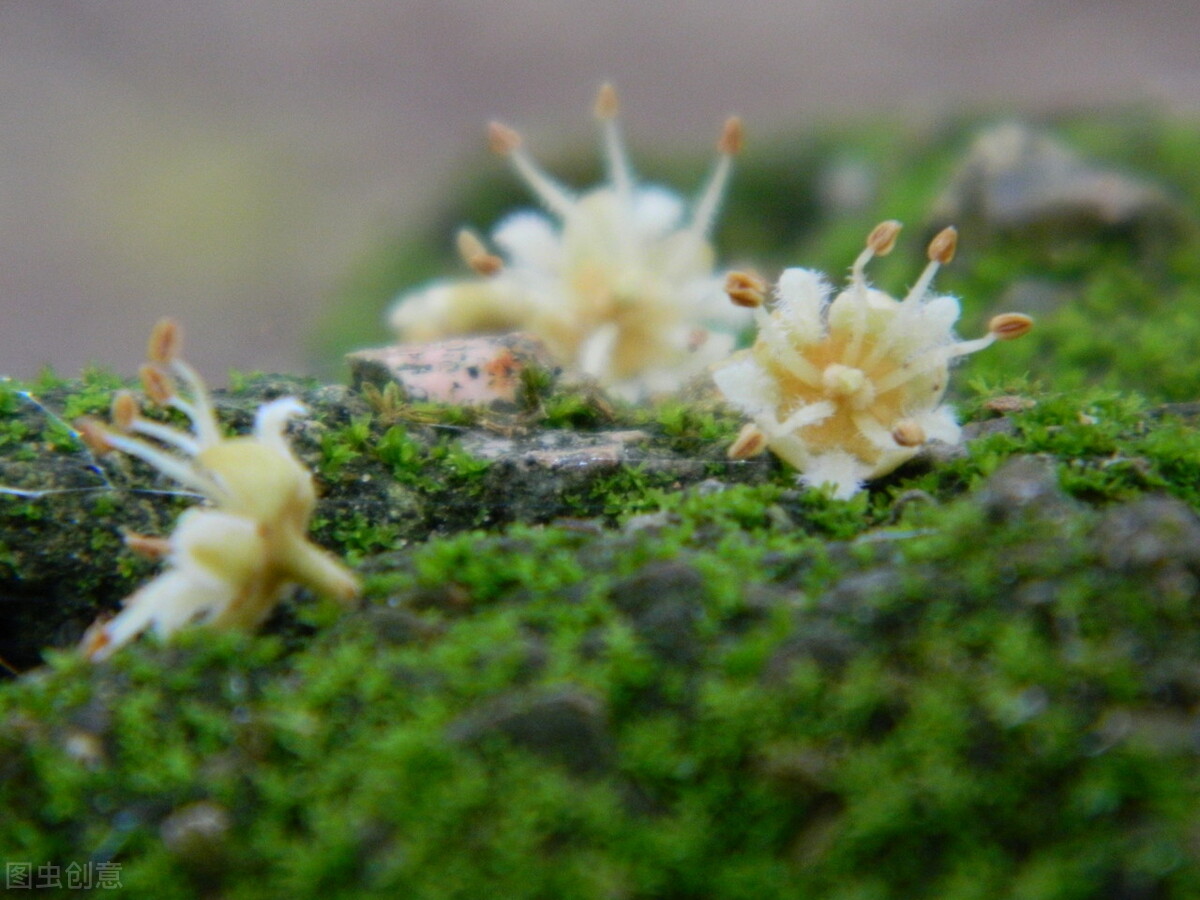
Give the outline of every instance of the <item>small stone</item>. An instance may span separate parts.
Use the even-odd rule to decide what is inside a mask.
[[[1200,522],[1190,508],[1180,500],[1163,496],[1149,496],[1108,509],[1094,532],[1098,553],[1104,564],[1119,571],[1132,572],[1180,564],[1200,571]]]
[[[610,589],[610,596],[615,606],[630,616],[635,630],[646,643],[651,653],[662,661],[679,665],[689,665],[699,659],[701,648],[697,631],[702,612],[702,605],[706,590],[704,578],[695,568],[684,562],[671,560],[649,564],[633,575],[620,581]]]
[[[1065,513],[1076,505],[1060,488],[1053,458],[1034,455],[1019,455],[1012,458],[995,471],[979,489],[977,499],[991,517],[1002,521],[1014,518],[1019,514],[1032,512],[1044,516],[1054,516]]]
[[[227,842],[228,834],[232,827],[232,819],[227,809],[221,805],[211,801],[199,801],[176,809],[163,820],[159,830],[164,845],[168,851],[187,864],[198,866],[217,865]]]
[[[498,734],[518,746],[563,765],[576,774],[597,774],[611,767],[615,753],[613,738],[609,730],[607,711],[601,700],[576,688],[557,688],[512,691],[494,698],[461,717],[449,727],[448,736],[454,742],[470,745],[478,745]]]
[[[519,333],[448,340],[422,344],[405,344],[357,351],[346,355],[355,388],[367,383],[382,388],[393,382],[400,386],[410,401],[500,407],[511,407],[520,404],[523,372],[532,366],[549,372],[556,378],[560,370],[544,344],[533,335]]]

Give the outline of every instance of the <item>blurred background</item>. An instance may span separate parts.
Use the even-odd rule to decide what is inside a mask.
[[[143,358],[145,335],[159,315],[175,315],[188,329],[189,359],[218,384],[230,369],[336,374],[337,332],[386,343],[382,312],[398,285],[362,274],[388,253],[450,244],[455,225],[446,206],[478,177],[513,179],[483,149],[484,123],[498,117],[522,130],[538,157],[551,163],[569,149],[592,148],[591,100],[606,78],[617,83],[635,163],[680,153],[697,163],[676,186],[689,192],[698,182],[724,116],[743,115],[752,153],[824,124],[884,117],[916,123],[966,109],[1027,116],[1064,109],[1140,104],[1187,116],[1200,114],[1200,9],[1195,3],[1104,0],[842,0],[645,2],[641,0],[510,0],[502,4],[441,0],[213,0],[180,4],[153,0],[1,0],[0,22],[0,373],[27,378],[48,364],[68,376],[90,361],[129,375]],[[339,306],[347,294],[366,295],[366,309]]]

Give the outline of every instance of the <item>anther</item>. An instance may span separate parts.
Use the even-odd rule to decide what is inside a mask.
[[[954,257],[957,244],[957,230],[951,225],[939,232],[931,241],[928,247],[928,259],[941,265],[948,264]]]
[[[95,418],[89,417],[84,417],[74,421],[74,426],[80,437],[89,450],[98,456],[103,455],[113,450],[115,446],[110,442],[107,428]]]
[[[113,426],[121,431],[128,431],[133,425],[139,414],[137,402],[129,391],[118,391],[113,398],[110,416]]]
[[[903,224],[896,220],[887,220],[880,223],[872,230],[867,239],[866,246],[872,251],[875,256],[885,256],[892,251]]]
[[[768,289],[767,283],[755,274],[741,271],[732,271],[727,274],[724,287],[725,291],[735,305],[748,308],[758,308],[764,304]]]
[[[765,434],[755,425],[751,423],[744,426],[739,433],[737,437],[727,450],[727,458],[734,460],[747,459],[761,454],[767,448],[767,440]]]
[[[149,559],[160,559],[166,557],[171,551],[170,540],[159,537],[146,535],[131,531],[124,531],[123,540],[126,546],[136,555]]]
[[[916,422],[912,420],[902,420],[895,425],[892,431],[892,438],[899,446],[908,448],[920,446],[926,441],[926,435],[922,427]]]
[[[150,361],[162,365],[168,365],[176,359],[180,354],[182,342],[182,331],[174,319],[164,318],[158,321],[152,330],[148,344],[147,356]]]
[[[732,116],[725,121],[717,146],[718,152],[728,156],[735,156],[741,153],[744,145],[744,131],[742,120],[737,116]]]
[[[606,82],[600,87],[595,100],[593,111],[596,118],[602,120],[614,119],[619,113],[619,103],[616,90],[611,83]]]
[[[1032,329],[1033,321],[1029,316],[1018,313],[1005,313],[993,317],[988,324],[988,331],[996,340],[1011,340],[1022,337]]]
[[[499,155],[506,156],[514,152],[521,146],[522,140],[520,134],[515,130],[499,122],[493,121],[488,124],[488,139],[490,150]]]
[[[168,405],[176,394],[175,385],[168,375],[155,365],[145,364],[139,368],[139,374],[146,394],[154,404],[162,406]]]
[[[456,241],[459,254],[469,267],[477,274],[484,276],[489,276],[499,273],[503,268],[503,262],[500,257],[488,252],[481,239],[471,230],[464,228],[458,232]]]

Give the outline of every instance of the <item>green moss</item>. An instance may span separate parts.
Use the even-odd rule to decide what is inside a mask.
[[[1162,234],[968,233],[940,288],[964,295],[966,335],[1008,304],[1011,284],[1034,281],[1048,298],[1032,337],[971,357],[956,375],[957,405],[972,437],[963,450],[916,460],[847,502],[798,488],[792,472],[771,457],[729,462],[723,451],[742,424],[730,411],[695,398],[634,410],[534,371],[515,414],[421,406],[284,377],[244,376],[218,402],[227,428],[244,431],[261,400],[296,392],[314,413],[293,429],[296,452],[316,472],[320,498],[313,534],[364,575],[365,609],[341,616],[331,604],[289,603],[258,636],[188,630],[166,645],[147,637],[95,667],[64,651],[0,687],[0,844],[12,860],[119,862],[127,890],[162,897],[371,897],[978,898],[1191,897],[1200,892],[1194,813],[1200,798],[1195,737],[1200,456],[1191,347],[1200,342],[1198,236],[1182,226]],[[99,608],[112,608],[151,571],[121,546],[121,527],[163,535],[187,503],[134,461],[93,461],[59,419],[105,411],[119,380],[89,372],[82,381],[0,382],[0,483],[47,496],[0,495],[0,575],[12,629],[40,647],[69,645]],[[874,220],[899,216],[918,226],[975,124],[947,123],[930,143],[910,131],[851,126],[746,160],[723,235],[732,254],[844,271]],[[1053,127],[1098,159],[1159,173],[1195,211],[1200,129],[1150,118],[1115,124],[1064,118]],[[852,213],[821,205],[819,173],[847,161],[879,177],[869,207]],[[489,223],[514,199],[483,185],[446,219]],[[874,274],[885,289],[911,281],[921,256],[903,240]],[[400,286],[430,259],[413,252],[359,284]],[[0,660],[27,670],[38,661],[0,646]],[[218,815],[207,830],[187,824],[198,808]]]

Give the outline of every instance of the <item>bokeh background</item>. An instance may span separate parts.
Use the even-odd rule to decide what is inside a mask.
[[[885,116],[916,120],[968,109],[1032,115],[1067,108],[1149,105],[1183,115],[1200,115],[1200,4],[1109,0],[842,0],[645,2],[641,0],[510,0],[500,5],[451,0],[215,0],[171,4],[156,0],[2,0],[0,9],[0,373],[29,378],[47,363],[68,376],[90,361],[127,374],[136,369],[151,322],[167,313],[186,324],[191,358],[215,382],[230,368],[328,373],[331,345],[321,334],[338,326],[340,300],[368,257],[428,241],[449,244],[454,225],[439,213],[476,169],[504,170],[482,151],[484,122],[498,117],[522,129],[543,159],[592,139],[590,103],[598,83],[612,78],[621,90],[627,132],[636,152],[666,155],[711,147],[722,118],[736,111],[746,120],[751,149],[825,123]],[[386,342],[379,301],[355,329]]]

